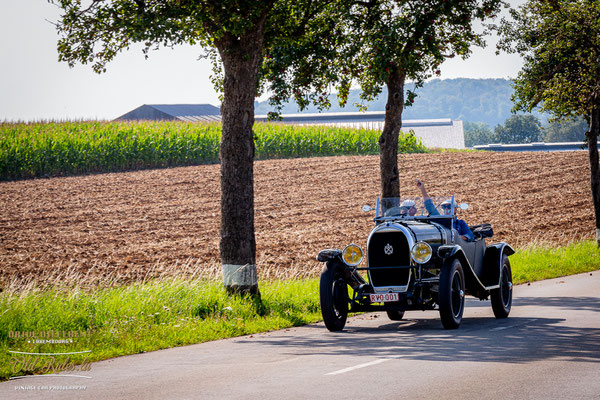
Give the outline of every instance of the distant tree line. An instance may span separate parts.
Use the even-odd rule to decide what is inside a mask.
[[[511,97],[513,90],[510,79],[478,79],[460,78],[458,79],[434,79],[424,83],[422,87],[416,89],[412,83],[406,83],[405,91],[414,90],[416,94],[413,104],[403,111],[403,120],[413,119],[450,118],[464,121],[465,146],[470,147],[475,145],[495,143],[570,142],[584,142],[588,124],[583,118],[567,119],[548,123],[548,114],[538,113],[512,115],[511,110],[513,104]],[[330,97],[331,107],[325,112],[344,112],[359,111],[359,105],[367,105],[367,111],[384,111],[388,92],[384,89],[381,94],[372,101],[366,104],[360,99],[360,90],[350,90],[346,107],[340,107],[333,94]],[[255,103],[255,114],[266,114],[273,109],[266,101]],[[298,106],[292,101],[283,104],[282,113],[299,113]],[[319,112],[315,106],[308,106],[303,112]]]
[[[501,124],[511,116],[512,101],[511,96],[514,92],[509,79],[479,79],[459,78],[457,79],[435,79],[425,82],[422,87],[418,88],[411,82],[407,82],[405,86],[405,92],[413,91],[417,94],[412,104],[404,109],[402,116],[404,120],[409,119],[451,118],[457,120],[476,122],[482,122],[492,127]],[[334,94],[328,98],[332,106],[324,112],[354,112],[359,110],[359,105],[366,105],[368,111],[384,111],[387,99],[387,90],[384,88],[381,94],[372,101],[366,103],[360,99],[361,90],[353,90],[349,92],[347,104],[344,108],[340,107]],[[274,109],[265,101],[255,103],[255,114],[265,115]],[[293,100],[283,104],[282,113],[299,113],[298,107]],[[311,113],[319,112],[316,106],[309,106],[302,112]],[[545,121],[548,115],[540,113],[533,113],[533,115]]]
[[[492,130],[488,124],[481,122],[464,122],[465,147],[471,147],[478,145],[483,145],[492,143],[511,144],[542,142],[579,142],[583,143],[585,140],[585,133],[588,129],[588,123],[581,117],[577,118],[560,120],[548,122],[546,125],[542,125],[539,119],[533,115],[529,114],[527,115],[514,115],[508,118],[503,124],[499,124]]]
[[[414,90],[416,94],[413,104],[403,111],[403,120],[413,119],[450,118],[464,121],[465,146],[470,147],[481,144],[498,143],[563,142],[583,142],[588,126],[584,118],[570,119],[547,123],[548,114],[536,113],[526,115],[520,114],[514,115],[510,112],[513,105],[511,98],[513,91],[510,79],[478,79],[460,78],[443,80],[436,79],[425,82],[422,87],[416,89],[412,83],[406,83],[405,91]],[[359,105],[366,105],[360,98],[360,90],[351,90],[348,96],[347,107],[341,108],[333,95],[330,96],[331,107],[325,112],[344,112],[359,111]],[[388,92],[384,89],[381,94],[366,106],[368,111],[384,111]],[[255,114],[266,114],[273,109],[266,101],[255,103]],[[299,113],[298,107],[294,101],[283,103],[282,113]],[[303,112],[319,112],[315,106],[308,106]]]

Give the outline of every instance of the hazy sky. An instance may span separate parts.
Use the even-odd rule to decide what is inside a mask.
[[[58,21],[59,9],[43,0],[0,0],[0,102],[0,121],[56,119],[113,119],[143,104],[209,103],[215,105],[220,104],[209,78],[211,66],[207,60],[197,60],[202,53],[201,47],[181,46],[174,49],[161,49],[150,53],[149,59],[145,60],[140,47],[134,47],[128,52],[119,54],[107,67],[107,72],[99,75],[93,72],[90,65],[77,65],[71,70],[65,62],[59,63],[56,47],[58,36],[53,25],[49,21]],[[466,60],[454,59],[446,61],[441,67],[442,79],[463,77],[476,78],[501,78],[514,77],[522,65],[518,55],[495,55],[494,40],[488,38],[488,47],[484,49],[475,48],[472,56]]]

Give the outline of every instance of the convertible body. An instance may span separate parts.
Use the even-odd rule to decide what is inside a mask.
[[[331,330],[342,330],[348,312],[384,310],[392,320],[401,320],[405,311],[439,309],[443,326],[448,329],[457,328],[462,320],[465,294],[484,300],[491,297],[494,314],[499,318],[506,318],[510,311],[512,296],[512,278],[508,257],[515,252],[509,245],[503,242],[486,245],[486,238],[493,237],[492,227],[486,224],[471,227],[475,240],[467,240],[458,232],[455,211],[458,206],[452,197],[437,199],[384,199],[377,202],[375,224],[367,239],[365,266],[363,250],[353,243],[342,250],[331,249],[320,252],[317,259],[326,263],[322,273],[320,293],[322,313],[327,327]],[[451,203],[446,212],[438,214],[437,209]]]

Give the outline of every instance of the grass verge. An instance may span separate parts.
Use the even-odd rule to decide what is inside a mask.
[[[126,286],[89,289],[64,288],[31,289],[22,293],[6,290],[0,294],[0,380],[26,374],[64,370],[61,366],[83,364],[122,355],[139,353],[165,348],[308,324],[319,320],[318,283],[316,279],[306,280],[261,282],[262,302],[227,295],[221,283],[202,280],[163,279],[151,282],[130,284]],[[32,353],[78,352],[92,350],[88,353],[56,357],[16,354],[8,350]]]
[[[227,295],[220,282],[201,279],[162,278],[149,282],[140,282],[127,285],[89,288],[52,286],[44,288],[29,286],[24,291],[10,286],[0,293],[0,380],[25,374],[71,370],[85,371],[90,362],[125,355],[308,324],[320,320],[318,293],[318,279],[299,279],[280,281],[264,281],[260,283],[262,298],[261,302]],[[519,250],[511,258],[514,283],[521,283],[592,271],[600,269],[600,253],[593,241],[585,241],[562,247],[540,246]],[[91,351],[83,354],[55,356],[41,356],[12,353],[8,350],[35,353],[45,353]]]
[[[565,246],[557,247],[550,244],[528,246],[522,249],[518,249],[516,253],[510,257],[513,279],[514,284],[518,284],[576,274],[600,269],[600,252],[594,240],[577,242]]]

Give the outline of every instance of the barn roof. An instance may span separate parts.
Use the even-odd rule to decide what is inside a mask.
[[[220,121],[220,109],[210,104],[152,104],[150,105],[143,105],[117,118],[116,120],[177,120],[195,122]]]

